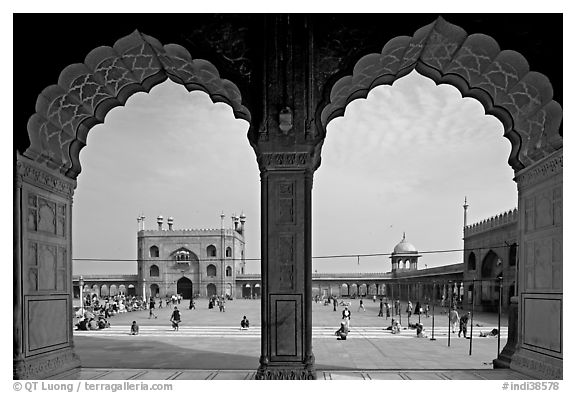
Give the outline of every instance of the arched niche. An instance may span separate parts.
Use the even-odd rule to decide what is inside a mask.
[[[392,84],[415,69],[421,74],[432,79],[436,84],[445,83],[456,87],[464,97],[473,97],[482,104],[486,112],[498,118],[504,126],[504,135],[511,143],[512,147],[508,162],[515,172],[525,168],[563,147],[561,126],[562,118],[562,108],[553,98],[553,90],[548,78],[541,73],[530,71],[528,63],[522,55],[512,50],[501,50],[497,42],[489,36],[482,34],[470,34],[440,17],[436,21],[417,30],[412,37],[400,36],[389,40],[379,53],[371,53],[364,56],[355,64],[351,75],[344,76],[328,86],[329,98],[317,110],[322,139],[326,138],[326,126],[332,119],[344,115],[346,106],[355,99],[366,98],[370,90],[379,85]]]
[[[230,81],[221,78],[217,69],[209,61],[201,59],[193,59],[187,49],[177,44],[162,45],[159,40],[134,30],[132,34],[118,40],[112,47],[104,46],[92,50],[86,57],[83,63],[73,64],[65,68],[60,74],[57,84],[45,88],[38,97],[36,103],[36,111],[29,120],[27,127],[30,144],[22,155],[58,171],[73,179],[77,177],[81,170],[79,158],[80,151],[86,144],[88,133],[93,126],[103,122],[106,115],[112,108],[125,104],[128,98],[135,93],[140,91],[149,92],[152,87],[168,79],[183,85],[189,91],[199,90],[207,93],[214,102],[223,102],[230,106],[235,117],[251,122],[250,112],[242,103],[242,98],[238,87]]]

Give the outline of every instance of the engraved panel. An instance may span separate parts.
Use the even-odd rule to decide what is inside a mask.
[[[69,344],[70,313],[68,309],[68,296],[64,297],[44,298],[36,298],[26,297],[26,313],[27,317],[26,332],[26,354],[29,355],[51,351],[60,348]]]
[[[30,194],[28,197],[28,212],[27,227],[29,231],[37,231],[37,199],[36,195]]]
[[[294,223],[294,188],[295,186],[293,182],[279,182],[277,188],[277,204],[278,223],[286,224],[290,224]]]
[[[270,307],[271,316],[270,321],[272,322],[271,335],[273,345],[270,353],[272,361],[301,361],[303,357],[303,340],[304,330],[302,324],[302,295],[298,294],[283,295],[279,294],[270,294]]]
[[[553,194],[553,224],[556,225],[561,225],[562,223],[562,187],[558,187],[554,189]]]
[[[294,236],[291,234],[283,234],[278,237],[278,242],[279,242],[277,250],[280,264],[279,289],[290,291],[294,289],[295,272],[294,263]]]
[[[532,350],[555,356],[561,355],[562,351],[562,299],[546,298],[546,295],[528,294],[523,294],[523,345]]]
[[[26,293],[32,292],[38,290],[38,247],[37,243],[30,242],[28,246],[28,252],[27,261],[28,261],[26,285],[25,289]]]
[[[550,238],[540,239],[534,241],[534,254],[535,276],[534,286],[538,289],[551,288],[552,286],[552,272],[551,268],[552,252],[552,239]]]
[[[532,231],[534,228],[534,198],[526,198],[525,201],[525,231],[528,232]]]
[[[67,264],[66,257],[67,259],[67,249],[63,247],[58,247],[57,261],[56,272],[56,289],[58,290],[67,291],[67,272],[66,268]]]
[[[562,290],[563,286],[563,267],[562,263],[563,259],[563,252],[562,245],[563,243],[561,235],[553,238],[552,243],[552,285],[553,289]]]
[[[553,221],[552,216],[552,205],[550,199],[550,194],[547,190],[547,192],[542,193],[536,197],[535,206],[535,227],[536,229],[552,225]]]
[[[42,198],[37,198],[39,199],[38,220],[38,230],[54,234],[56,233],[56,216],[55,212],[56,208],[56,203],[48,201]]]
[[[43,244],[39,245],[38,253],[40,266],[39,267],[39,274],[41,278],[39,285],[39,290],[56,290],[56,269],[57,247],[53,245]]]
[[[534,289],[534,246],[533,242],[526,242],[524,247],[525,253],[525,269],[524,267],[525,275],[525,284],[527,289]]]

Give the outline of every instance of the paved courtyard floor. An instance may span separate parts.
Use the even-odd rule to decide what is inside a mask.
[[[225,312],[207,308],[207,300],[199,299],[196,303],[196,310],[188,310],[185,303],[181,303],[182,321],[180,330],[176,332],[171,329],[169,320],[171,308],[156,309],[158,317],[149,319],[147,311],[124,313],[110,318],[112,328],[96,331],[75,331],[75,346],[82,363],[81,373],[73,378],[89,379],[252,379],[257,368],[260,354],[260,302],[256,300],[236,300],[227,302]],[[492,370],[492,361],[497,355],[498,338],[479,338],[479,331],[488,331],[497,326],[497,315],[476,312],[473,321],[472,352],[470,356],[470,340],[450,333],[450,347],[448,343],[448,317],[437,310],[435,317],[419,317],[429,335],[428,339],[416,338],[414,330],[407,329],[397,336],[384,329],[391,323],[389,319],[378,317],[378,302],[365,302],[366,311],[358,310],[358,300],[352,300],[351,332],[347,341],[337,341],[334,333],[341,321],[341,307],[334,313],[332,306],[324,306],[319,303],[313,303],[313,348],[319,379],[501,379],[523,379],[527,377],[509,370]],[[501,320],[502,333],[501,348],[506,344],[507,318],[503,316]],[[129,336],[129,326],[134,319],[140,326],[140,335]],[[251,322],[250,330],[240,330],[239,323],[245,314]],[[406,314],[402,314],[402,325],[407,326]],[[435,340],[430,340],[433,320]],[[417,316],[411,318],[410,322],[419,321]]]

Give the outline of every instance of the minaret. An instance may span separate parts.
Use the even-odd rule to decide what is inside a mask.
[[[469,205],[467,203],[467,199],[465,196],[465,201],[463,206],[464,210],[464,229],[467,225],[467,209]]]

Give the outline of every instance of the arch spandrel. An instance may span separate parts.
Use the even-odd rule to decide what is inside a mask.
[[[495,39],[483,34],[468,35],[462,28],[451,24],[439,17],[435,22],[416,31],[413,37],[400,36],[387,41],[380,54],[372,53],[364,56],[355,65],[351,74],[336,80],[330,90],[329,100],[319,111],[323,138],[327,124],[333,119],[344,115],[346,106],[356,98],[366,98],[370,89],[383,84],[391,84],[414,69],[438,83],[447,83],[457,88],[463,96],[476,98],[484,107],[487,113],[496,116],[504,125],[504,136],[513,144],[508,162],[516,172],[536,162],[546,154],[562,148],[562,137],[560,129],[562,118],[562,108],[553,98],[553,88],[547,77],[537,72],[530,71],[528,63],[522,55],[512,50],[501,50]]]
[[[194,59],[184,47],[174,44],[163,46],[158,39],[136,32],[118,40],[113,47],[100,47],[93,50],[86,56],[84,63],[70,65],[61,72],[57,84],[45,88],[39,96],[36,103],[36,113],[29,119],[27,128],[31,145],[24,152],[25,156],[59,171],[74,179],[81,171],[79,156],[80,150],[85,146],[88,132],[95,125],[103,122],[106,115],[113,107],[124,105],[132,94],[143,91],[148,92],[154,86],[169,78],[175,82],[184,85],[188,91],[200,90],[208,94],[213,102],[222,102],[231,106],[235,117],[251,122],[250,112],[242,103],[242,96],[236,85],[228,80],[220,78],[218,71],[208,60]]]

